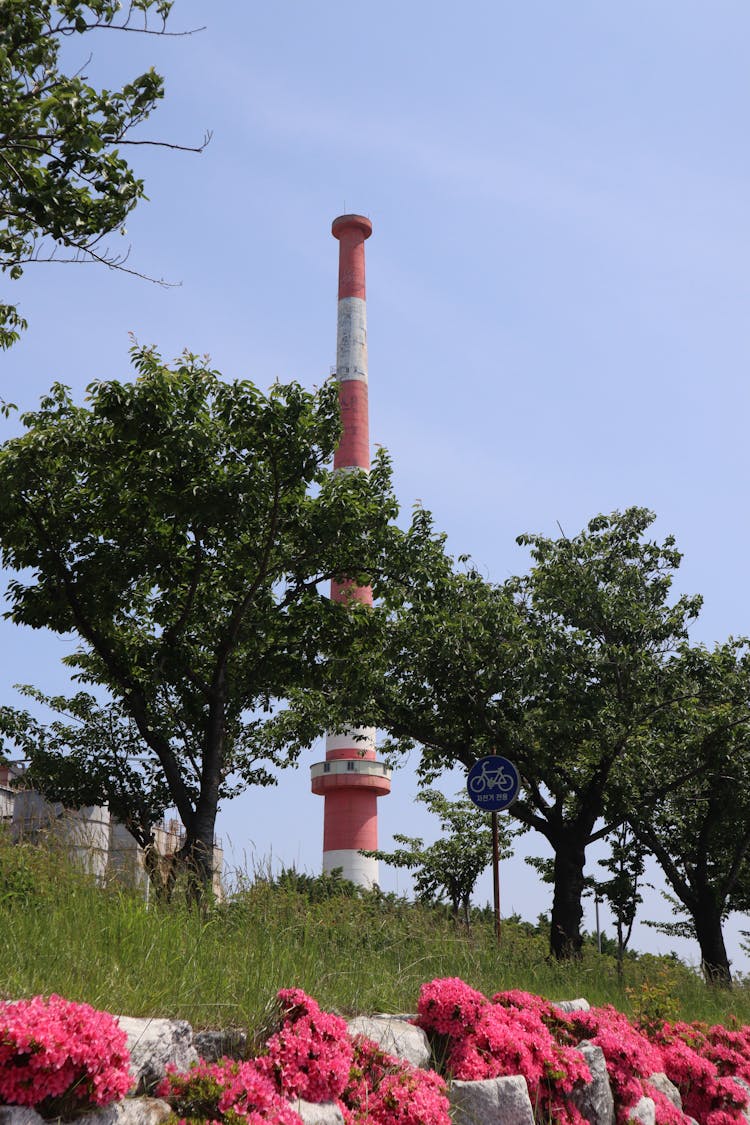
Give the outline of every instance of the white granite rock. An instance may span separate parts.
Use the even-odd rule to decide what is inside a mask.
[[[615,1116],[614,1101],[609,1081],[605,1058],[601,1048],[583,1040],[578,1046],[591,1072],[591,1081],[581,1088],[574,1090],[569,1098],[591,1125],[614,1125]]]
[[[657,1072],[649,1076],[647,1081],[656,1089],[668,1098],[677,1109],[682,1110],[682,1098],[679,1090],[663,1072]]]
[[[474,1081],[454,1080],[448,1087],[454,1125],[534,1125],[534,1117],[525,1079],[519,1075]]]
[[[0,1105],[0,1125],[45,1125],[44,1119],[32,1108],[27,1106],[7,1105]]]
[[[171,1112],[171,1108],[166,1101],[149,1097],[125,1098],[108,1106],[91,1110],[76,1118],[75,1125],[161,1125]],[[27,1106],[0,1106],[0,1125],[49,1125],[36,1111]]]
[[[643,1095],[636,1104],[629,1112],[629,1118],[639,1122],[643,1125],[655,1125],[656,1121],[655,1110],[655,1104],[652,1098]]]
[[[160,1018],[136,1018],[120,1016],[118,1020],[120,1026],[127,1034],[133,1080],[132,1094],[150,1094],[164,1075],[168,1064],[172,1064],[181,1072],[199,1059],[193,1043],[192,1027],[185,1021]]]
[[[165,1100],[149,1097],[126,1098],[126,1099],[90,1112],[77,1120],[77,1125],[160,1125],[171,1114],[171,1107]]]
[[[734,1081],[742,1090],[744,1094],[750,1098],[750,1085],[743,1079],[738,1077],[734,1077]],[[750,1100],[742,1111],[741,1111],[748,1123],[750,1125]]]
[[[344,1125],[344,1120],[342,1112],[334,1102],[318,1103],[312,1103],[299,1098],[290,1103],[293,1109],[298,1113],[305,1125]]]
[[[564,1013],[569,1013],[577,1011],[590,1011],[590,1003],[584,998],[578,998],[576,999],[554,1002],[554,1006]]]
[[[360,1034],[376,1042],[381,1049],[394,1056],[407,1061],[420,1068],[430,1068],[432,1060],[431,1052],[426,1032],[401,1018],[385,1016],[360,1016],[347,1021],[350,1035]]]

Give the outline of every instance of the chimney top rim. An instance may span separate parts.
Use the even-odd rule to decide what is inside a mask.
[[[370,219],[365,216],[358,214],[345,214],[339,216],[333,220],[331,231],[334,238],[339,238],[341,234],[345,229],[350,228],[358,229],[362,232],[365,239],[369,238],[372,232],[372,223]]]

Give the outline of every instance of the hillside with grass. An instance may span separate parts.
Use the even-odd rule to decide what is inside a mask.
[[[11,999],[54,993],[110,1011],[135,1015],[166,1015],[187,1019],[196,1027],[257,1026],[269,1000],[280,988],[297,987],[313,995],[324,1008],[342,1013],[414,1011],[421,984],[433,978],[458,977],[485,994],[518,988],[554,1000],[584,996],[594,1005],[611,1004],[629,1015],[750,1024],[750,983],[740,980],[731,991],[707,988],[697,973],[676,959],[634,954],[626,956],[620,980],[615,957],[586,942],[581,960],[562,964],[550,960],[548,935],[542,927],[514,918],[503,921],[501,945],[496,944],[490,912],[474,911],[470,928],[454,922],[445,908],[414,903],[375,891],[365,893],[333,877],[312,878],[291,872],[238,877],[225,902],[199,910],[187,907],[178,895],[171,904],[149,903],[116,885],[101,886],[66,862],[64,855],[29,845],[15,845],[0,840],[0,924],[4,953],[0,975],[0,996]]]

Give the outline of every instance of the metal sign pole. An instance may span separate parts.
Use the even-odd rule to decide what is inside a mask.
[[[493,857],[494,912],[495,922],[495,931],[497,943],[500,944],[501,934],[500,897],[499,866],[499,852],[497,811],[491,812]]]
[[[507,759],[499,755],[488,755],[474,763],[469,769],[466,782],[469,799],[485,813],[490,812],[491,818],[494,894],[494,915],[496,943],[500,943],[501,930],[500,917],[499,849],[499,840],[497,811],[506,811],[512,804],[518,795],[521,783],[520,775],[515,765]]]

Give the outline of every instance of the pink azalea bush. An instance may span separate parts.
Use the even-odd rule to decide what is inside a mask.
[[[362,1037],[350,1038],[345,1021],[321,1010],[315,1001],[297,988],[278,992],[279,1025],[266,1042],[265,1053],[243,1064],[226,1059],[214,1064],[199,1062],[183,1075],[171,1072],[156,1090],[172,1104],[180,1123],[209,1122],[213,1125],[299,1125],[300,1119],[287,1100],[300,1097],[313,1102],[336,1101],[348,1125],[450,1125],[445,1083],[435,1072],[421,1070],[380,1050],[377,1045]]]
[[[744,1039],[734,1040],[731,1055],[722,1033],[727,1029],[708,1029],[716,1034],[712,1037],[699,1031],[700,1025],[677,1024],[637,1028],[621,1013],[608,1006],[585,1012],[571,1013],[570,1021],[577,1034],[600,1046],[604,1053],[621,1125],[626,1125],[637,1102],[644,1094],[654,1099],[657,1125],[687,1125],[688,1118],[695,1118],[703,1125],[746,1125],[742,1110],[747,1102],[747,1094],[729,1077],[722,1077],[709,1052],[714,1051],[724,1055],[739,1067],[739,1049]],[[648,1081],[650,1075],[662,1071],[679,1090],[683,1105],[682,1113]],[[743,1062],[746,1067],[750,1062],[748,1055]]]
[[[705,1125],[747,1125],[742,1110],[748,1105],[747,1093],[733,1080],[735,1076],[750,1081],[750,1028],[730,1029],[683,1023],[638,1027],[611,1006],[565,1015],[544,999],[518,990],[494,994],[491,1001],[456,977],[428,982],[420,992],[417,1023],[427,1031],[444,1073],[458,1079],[479,1079],[519,1073],[525,1078],[537,1120],[562,1125],[581,1125],[583,1119],[571,1095],[591,1077],[576,1044],[586,1039],[603,1050],[620,1125],[627,1125],[639,1100],[645,1095],[654,1100],[657,1125],[688,1125],[690,1117]],[[651,1075],[664,1072],[682,1094],[683,1110],[678,1109],[650,1080]]]
[[[602,1049],[617,1110],[618,1120],[622,1125],[626,1125],[632,1110],[643,1095],[652,1096],[652,1090],[645,1091],[644,1083],[650,1075],[665,1070],[660,1050],[622,1014],[609,1005],[586,1012],[572,1012],[569,1019],[572,1034],[576,1040],[587,1040]],[[668,1125],[660,1117],[659,1125]]]
[[[331,1101],[338,1097],[346,1086],[353,1060],[353,1048],[345,1021],[335,1015],[321,1011],[317,1003],[300,989],[286,989],[278,992],[277,999],[283,1014],[281,1028],[267,1040],[267,1055],[264,1061],[282,1093],[288,1097],[299,1097],[312,1102]]]
[[[710,1058],[712,1045],[690,1025],[665,1023],[662,1028],[653,1033],[653,1038],[660,1048],[663,1060],[663,1070],[680,1091],[686,1115],[697,1119],[703,1125],[746,1125],[742,1112],[748,1100],[747,1095],[732,1079],[721,1075],[717,1063]]]
[[[584,1039],[602,1048],[615,1101],[618,1125],[627,1125],[639,1100],[644,1094],[654,1099],[657,1125],[688,1125],[692,1117],[702,1125],[746,1125],[747,1093],[733,1078],[750,1081],[750,1027],[726,1028],[697,1023],[651,1021],[639,1026],[610,1006],[566,1015],[543,998],[516,990],[498,993],[489,999],[456,977],[430,981],[421,988],[416,1022],[429,1035],[439,1070],[449,1078],[478,1079],[517,1074],[524,1076],[539,1125],[585,1125],[575,1095],[591,1077],[578,1045]],[[170,1101],[179,1125],[302,1125],[291,1101],[336,1101],[347,1125],[451,1125],[445,1081],[436,1071],[421,1070],[386,1053],[365,1037],[350,1037],[345,1021],[325,1011],[300,989],[284,989],[277,994],[275,1023],[260,1056],[248,1061],[199,1062],[186,1073],[169,1072],[156,1092]],[[70,1116],[123,1097],[130,1085],[125,1034],[108,1014],[56,997],[0,1003],[0,1104],[30,1105],[46,1116]],[[649,1081],[658,1072],[664,1072],[682,1093],[682,1111]]]
[[[688,1024],[680,1022],[671,1025],[673,1032],[685,1038],[688,1043],[717,1066],[718,1073],[722,1076],[736,1076],[750,1084],[750,1026],[727,1028],[720,1025],[709,1026],[703,1023],[696,1022]]]
[[[530,1097],[539,1119],[567,1125],[583,1125],[584,1118],[570,1097],[574,1090],[590,1080],[591,1076],[583,1056],[566,1043],[557,1041],[543,1019],[544,1014],[551,1016],[551,1007],[539,998],[520,993],[498,993],[491,1002],[456,977],[428,982],[420,991],[417,1022],[430,1036],[445,1073],[453,1078],[473,1080],[516,1074],[526,1079]]]
[[[158,1086],[156,1092],[157,1096],[164,1098],[178,1111],[181,1125],[197,1122],[224,1123],[231,1125],[301,1125],[301,1119],[277,1088],[261,1058],[243,1062],[225,1058],[213,1064],[200,1060],[185,1073],[179,1074],[172,1069]]]
[[[382,1051],[376,1044],[362,1036],[356,1036],[353,1041],[354,1059],[348,1083],[338,1103],[347,1125],[446,1125],[450,1125],[449,1105],[444,1081],[433,1071],[421,1070]]]
[[[76,1003],[52,994],[48,999],[39,996],[29,1000],[0,1003],[0,1104],[29,1105],[48,1116],[70,1114],[90,1107],[104,1105],[124,1097],[131,1084],[126,1036],[113,1017],[86,1004]]]

